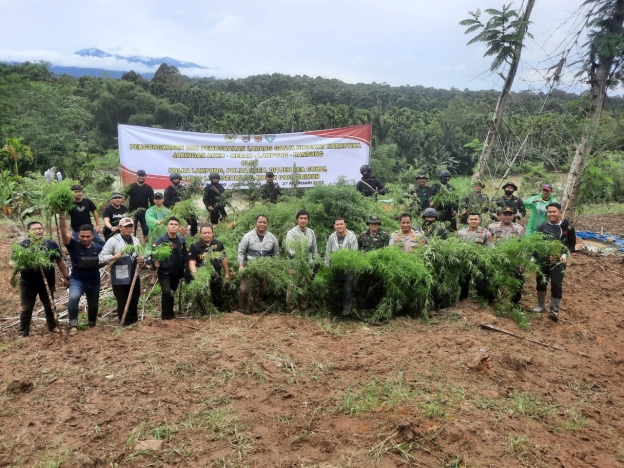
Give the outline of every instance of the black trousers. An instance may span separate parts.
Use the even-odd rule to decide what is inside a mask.
[[[186,221],[190,228],[190,235],[193,236],[198,233],[198,225],[196,216],[192,216],[186,219]]]
[[[140,285],[140,278],[137,277],[134,289],[131,297],[127,315],[125,321],[122,325],[129,325],[138,321],[138,306],[140,295],[141,286]],[[117,309],[118,319],[121,321],[129,294],[131,285],[113,285],[112,288],[117,304]]]
[[[180,281],[183,277],[182,275],[163,275],[159,274],[158,277],[162,292],[161,299],[161,318],[165,320],[175,319],[174,308],[174,294],[179,285]]]
[[[516,278],[521,282],[520,287],[520,288],[514,295],[511,301],[515,304],[519,304],[521,301],[522,295],[522,291],[524,284],[524,275],[521,271],[517,271],[515,275]]]
[[[38,287],[33,287],[22,285],[20,283],[20,298],[21,304],[20,321],[19,334],[22,336],[28,336],[32,319],[32,314],[36,301],[38,295],[44,307],[47,327],[51,330],[57,326],[54,317],[49,296],[44,284],[42,284]]]
[[[537,291],[546,291],[548,286],[549,281],[551,281],[551,297],[562,299],[562,288],[566,265],[562,263],[555,263],[549,262],[540,264],[541,271],[544,276],[537,274]]]
[[[140,223],[140,225],[142,230],[144,240],[145,238],[146,240],[149,234],[149,229],[147,225],[145,216],[146,214],[145,209],[135,216],[134,221],[135,219],[135,224],[134,235],[136,236],[137,231]]]
[[[475,277],[475,284],[478,296],[491,302],[494,298],[494,294],[489,291],[489,282],[486,275],[484,270],[480,270],[483,276],[477,278],[475,275],[471,274],[461,280],[460,281],[460,300],[468,299],[469,295],[469,291],[471,279]]]
[[[220,218],[226,218],[227,214],[225,208],[221,206],[216,206],[210,213],[210,220],[211,224],[215,225],[218,224]]]
[[[353,271],[348,271],[346,272],[335,273],[334,279],[336,284],[339,286],[335,301],[339,309],[341,308],[341,313],[338,315],[348,316],[352,313],[353,297],[353,285],[354,275]]]

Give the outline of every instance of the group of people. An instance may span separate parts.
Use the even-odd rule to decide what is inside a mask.
[[[103,227],[94,203],[83,195],[81,185],[72,186],[75,196],[68,227],[66,213],[61,213],[59,226],[61,239],[69,255],[71,270],[67,266],[57,243],[44,238],[43,224],[37,221],[28,222],[29,238],[19,244],[25,248],[38,241],[62,273],[64,286],[69,288],[68,314],[70,335],[78,332],[79,303],[82,296],[86,297],[89,327],[96,326],[101,282],[100,267],[110,264],[111,282],[120,322],[125,312],[124,326],[138,321],[138,305],[141,287],[139,275],[133,288],[132,283],[138,268],[155,269],[162,293],[161,312],[163,320],[174,319],[174,296],[182,280],[192,281],[201,267],[210,263],[213,269],[210,281],[211,296],[216,307],[222,307],[223,274],[226,281],[231,277],[223,244],[214,237],[213,225],[227,215],[219,197],[224,191],[219,174],[210,174],[210,183],[205,186],[203,199],[211,222],[198,229],[197,220],[187,220],[193,234],[199,230],[200,239],[188,247],[181,231],[181,220],[170,215],[170,208],[183,199],[184,190],[179,173],[170,175],[171,184],[163,194],[155,192],[145,181],[145,171],[137,171],[137,181],[128,188],[129,206],[122,205],[124,197],[120,192],[112,192],[109,206],[103,212]],[[551,197],[552,187],[544,185],[542,195],[523,202],[512,194],[518,188],[509,182],[504,187],[506,194],[495,202],[501,209],[491,215],[494,221],[487,229],[481,226],[482,213],[471,208],[465,215],[468,226],[456,232],[456,236],[466,242],[474,242],[485,247],[492,247],[500,240],[525,236],[525,229],[514,221],[526,215],[525,205],[540,207],[538,213],[545,212],[546,220],[535,226],[535,230],[562,243],[562,251],[555,258],[537,259],[543,274],[537,277],[538,313],[545,310],[547,285],[551,282],[550,318],[557,321],[562,294],[562,285],[568,253],[574,252],[576,240],[574,229],[562,216],[561,206]],[[417,186],[412,190],[423,221],[421,227],[414,225],[411,213],[400,215],[400,229],[390,234],[382,230],[379,216],[369,216],[366,230],[358,235],[348,229],[345,218],[334,219],[334,231],[327,240],[324,262],[331,267],[331,253],[343,249],[370,251],[391,246],[410,252],[434,238],[447,239],[454,229],[431,203],[431,194],[438,190],[451,190],[450,174],[440,173],[440,184],[426,187],[427,176],[419,177]],[[51,268],[21,271],[20,288],[21,309],[19,334],[28,337],[35,301],[38,296],[44,307],[48,329],[54,333],[61,333],[53,315],[48,289],[54,295],[55,269]],[[280,254],[280,241],[268,230],[269,220],[266,215],[259,215],[252,230],[245,234],[238,245],[237,262],[241,272],[256,258],[274,256]],[[295,258],[294,241],[303,241],[307,247],[311,279],[318,254],[316,234],[308,225],[311,215],[304,208],[295,215],[296,225],[287,233],[284,244],[290,258]],[[340,295],[336,300],[336,315],[346,317],[352,314],[354,273],[346,271],[336,278]],[[163,261],[147,260],[135,234],[140,224],[145,238],[160,226],[164,233],[151,243],[151,250],[165,243],[171,246],[171,254]],[[266,278],[261,281],[250,303],[249,282],[244,277],[240,282],[239,305],[240,310],[258,311],[267,285]],[[493,297],[485,273],[474,279],[478,295],[491,301]],[[276,201],[281,192],[271,173],[267,173],[266,192],[268,201]],[[370,169],[367,165],[363,174],[371,195],[385,191],[380,182],[371,179]],[[470,278],[463,278],[460,299],[468,298]],[[287,308],[294,309],[293,292],[289,290],[286,298]],[[299,309],[307,308],[308,298],[298,294]],[[521,291],[512,300],[520,304]]]

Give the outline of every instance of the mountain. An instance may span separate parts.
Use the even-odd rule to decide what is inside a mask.
[[[162,57],[132,56],[125,56],[114,54],[110,54],[99,49],[95,48],[89,48],[74,52],[74,54],[85,57],[112,58],[119,60],[125,60],[132,63],[140,63],[150,67],[158,66],[163,63],[166,63],[170,66],[175,66],[180,69],[188,68],[209,69],[209,68],[192,62],[180,61],[170,57]]]
[[[116,79],[120,79],[125,72],[126,71],[110,70],[99,68],[69,67],[51,65],[48,69],[56,75],[66,74],[76,78],[79,78],[83,76],[106,77]],[[147,80],[151,80],[154,76],[154,72],[144,72],[139,74]]]

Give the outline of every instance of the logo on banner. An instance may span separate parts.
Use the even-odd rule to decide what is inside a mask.
[[[261,142],[263,138],[262,135],[256,135],[253,137],[255,142]]]
[[[264,137],[267,142],[273,142],[275,139],[275,135],[271,134],[272,135],[265,135],[265,137]]]
[[[232,142],[236,140],[237,136],[236,134],[225,134],[224,137],[227,142]]]
[[[248,143],[250,141],[251,137],[250,135],[241,135],[242,140],[244,143]]]

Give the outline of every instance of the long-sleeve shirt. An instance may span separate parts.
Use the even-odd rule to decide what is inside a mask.
[[[295,257],[295,249],[290,245],[295,241],[302,239],[306,240],[308,244],[310,257],[310,261],[313,261],[316,257],[318,252],[317,243],[315,232],[311,229],[307,228],[304,232],[298,227],[300,226],[296,226],[287,232],[285,243],[287,251],[290,257]]]
[[[558,202],[552,194],[548,200],[543,199],[542,195],[533,196],[525,200],[524,203],[525,207],[530,211],[530,217],[526,229],[526,235],[529,236],[536,231],[538,226],[542,223],[547,222],[547,205],[551,203]]]
[[[326,252],[324,261],[326,266],[330,266],[330,257],[331,253],[341,249],[347,249],[358,250],[358,241],[357,237],[353,231],[347,230],[341,245],[339,240],[337,232],[332,233],[329,237],[326,246]]]
[[[163,206],[161,208],[155,205],[147,209],[145,216],[146,222],[150,231],[154,230],[158,226],[158,222],[162,220],[169,215],[170,211],[169,209]]]
[[[108,264],[112,260],[114,255],[122,251],[127,244],[129,243],[123,238],[122,234],[118,233],[109,238],[104,245],[98,256],[99,258],[100,264]],[[132,244],[137,245],[141,245],[139,240],[135,236],[131,236]],[[124,253],[121,257],[128,256],[137,258],[135,254],[129,255]]]
[[[128,194],[129,202],[128,208],[131,212],[136,210],[139,208],[144,208],[146,209],[150,206],[154,205],[154,190],[150,185],[146,184],[140,185],[138,183],[134,183],[129,186]]]
[[[556,224],[552,224],[549,222],[544,222],[537,227],[537,232],[539,232],[550,238],[558,240],[562,243],[562,255],[568,254],[568,251],[575,252],[576,244],[576,235],[574,227],[570,225],[569,220],[563,220]]]
[[[279,243],[276,237],[267,230],[261,240],[256,230],[254,229],[245,234],[239,243],[237,255],[237,260],[239,264],[244,264],[258,257],[264,257],[278,255],[279,253]]]

